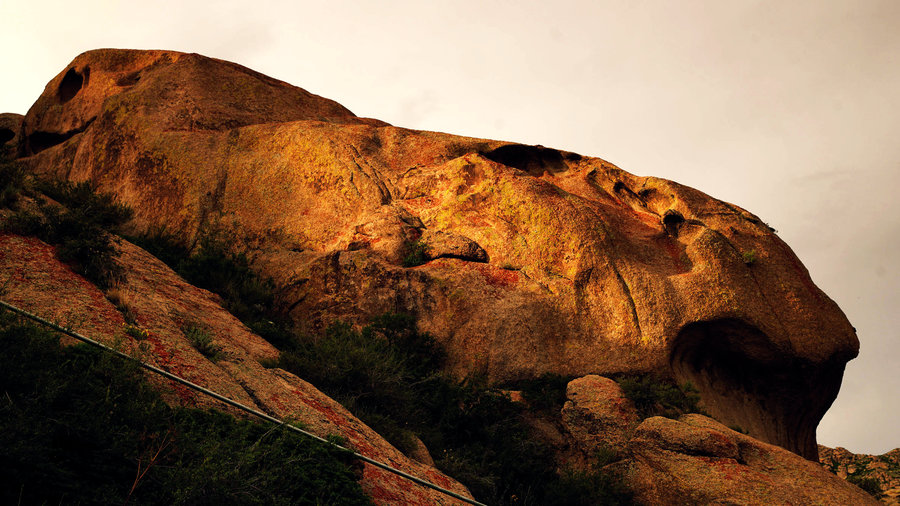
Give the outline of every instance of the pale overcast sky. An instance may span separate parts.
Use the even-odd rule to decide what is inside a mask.
[[[672,179],[748,209],[772,225],[805,263],[816,283],[836,300],[858,331],[862,353],[848,366],[840,396],[819,427],[819,443],[859,452],[882,453],[900,445],[897,421],[900,417],[900,325],[900,215],[894,206],[900,175],[900,0],[704,1],[354,1],[159,1],[155,2],[0,0],[0,42],[3,77],[0,81],[0,112],[25,113],[49,80],[82,51],[102,47],[180,50],[233,61],[340,102],[358,115],[378,118],[398,126],[549,146],[601,157],[633,173]]]

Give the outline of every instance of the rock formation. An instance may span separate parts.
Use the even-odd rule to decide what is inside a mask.
[[[844,479],[870,479],[877,483],[882,492],[881,502],[893,506],[900,505],[900,448],[892,450],[882,455],[855,454],[844,448],[831,448],[819,445],[820,462],[824,467]]]
[[[761,442],[699,414],[686,414],[675,420],[656,416],[641,421],[634,407],[613,380],[592,375],[570,381],[567,390],[568,401],[562,411],[563,426],[579,452],[588,457],[602,452],[616,460],[605,467],[608,471],[618,473],[635,493],[639,504],[665,505],[700,504],[784,504],[857,505],[878,503],[864,491],[845,482],[842,477],[781,448]]]
[[[495,381],[531,377],[547,371],[570,375],[652,370],[695,384],[708,411],[724,423],[743,426],[752,435],[815,460],[815,427],[837,394],[845,363],[858,353],[858,340],[843,313],[813,282],[790,248],[753,214],[682,185],[658,178],[634,176],[603,160],[546,148],[397,128],[380,121],[357,117],[336,103],[237,65],[193,54],[105,49],[83,53],[53,79],[24,119],[15,149],[35,173],[77,181],[90,180],[134,207],[138,229],[164,229],[191,242],[204,233],[224,233],[253,258],[254,266],[277,283],[283,308],[299,322],[315,330],[337,319],[359,322],[386,311],[410,313],[448,348],[451,369],[460,376],[479,370]],[[419,248],[423,265],[403,261]]]

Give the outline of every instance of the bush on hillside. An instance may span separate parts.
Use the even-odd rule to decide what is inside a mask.
[[[113,195],[106,193],[98,193],[89,182],[73,183],[65,181],[39,181],[35,187],[47,196],[56,200],[58,204],[41,204],[31,211],[21,210],[9,217],[4,225],[4,229],[23,235],[36,236],[46,242],[57,246],[57,255],[60,260],[69,264],[78,272],[102,288],[107,288],[122,280],[125,274],[115,259],[117,251],[111,235],[132,218],[132,210],[125,205],[118,203]]]
[[[699,406],[700,398],[698,391],[688,383],[679,386],[670,379],[648,374],[641,375],[622,375],[616,378],[626,397],[633,402],[641,418],[646,418],[654,416],[662,416],[670,418],[674,418],[687,413],[704,413]]]
[[[371,504],[355,480],[345,454],[279,428],[235,419],[221,412],[171,408],[163,402],[136,366],[83,345],[61,347],[57,336],[30,325],[21,324],[8,313],[0,314],[0,383],[4,391],[0,411],[0,504],[157,504],[161,505],[234,504],[323,504],[358,505]]]

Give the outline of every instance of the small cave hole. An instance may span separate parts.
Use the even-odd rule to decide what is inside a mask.
[[[553,173],[564,171],[568,169],[562,152],[557,150],[538,145],[534,146],[518,144],[508,144],[480,154],[495,162],[539,176],[546,171]]]
[[[64,76],[58,88],[58,98],[64,104],[76,96],[78,92],[82,89],[86,82],[89,74],[89,69],[85,68],[83,73],[77,72],[74,67],[68,70]]]
[[[678,211],[672,210],[667,210],[662,219],[663,226],[667,233],[673,237],[677,237],[681,226],[685,223],[685,219]]]
[[[616,181],[616,182],[613,187],[613,192],[617,193],[621,192],[627,189],[626,185],[621,181]]]
[[[6,128],[0,128],[0,145],[5,144],[11,140],[15,138],[16,134],[13,130]]]

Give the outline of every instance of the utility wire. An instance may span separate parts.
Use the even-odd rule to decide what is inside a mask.
[[[134,362],[141,367],[223,402],[231,406],[288,429],[314,439],[351,455],[365,462],[414,482],[470,504],[478,506],[488,506],[484,504],[390,466],[386,464],[363,455],[351,449],[341,446],[265,413],[257,410],[154,366],[144,362],[89,338],[0,300],[0,306],[78,340],[124,359]]]

